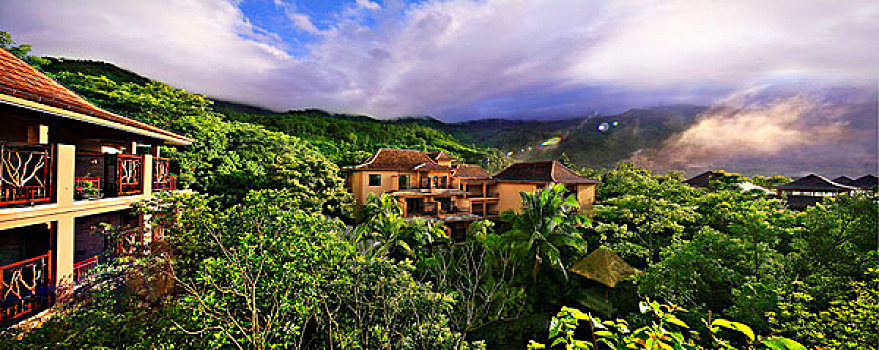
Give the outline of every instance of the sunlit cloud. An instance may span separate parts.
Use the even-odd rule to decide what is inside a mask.
[[[854,91],[821,90],[764,100],[757,96],[764,96],[768,93],[759,89],[738,91],[723,100],[724,104],[710,109],[699,116],[693,126],[671,138],[660,148],[639,150],[631,159],[637,163],[656,170],[678,169],[693,172],[722,168],[743,170],[772,169],[781,173],[794,174],[802,169],[842,176],[847,170],[856,169],[864,173],[874,173],[878,163],[877,152],[876,90],[870,88]]]
[[[63,2],[48,0],[11,0],[0,3],[0,21],[18,40],[33,44],[39,54],[107,60],[159,80],[216,97],[266,106],[279,110],[312,107],[390,117],[427,114],[450,120],[492,117],[534,118],[575,116],[595,111],[609,113],[635,107],[674,103],[707,104],[745,86],[795,81],[808,85],[859,84],[876,82],[879,51],[879,4],[874,1],[817,2],[803,1],[766,1],[708,2],[691,0],[616,2],[571,0],[545,1],[459,0],[422,2],[356,0],[340,7],[335,15],[319,19],[300,10],[295,1],[274,1],[293,27],[310,38],[304,41],[278,42],[278,36],[252,24],[237,1],[177,1],[125,2],[102,0]],[[299,54],[295,57],[287,53],[293,45]]]

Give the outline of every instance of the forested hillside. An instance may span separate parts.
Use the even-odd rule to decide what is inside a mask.
[[[130,349],[541,349],[545,348],[594,349],[876,349],[877,337],[877,227],[879,204],[875,188],[831,197],[804,211],[790,210],[783,201],[758,191],[742,191],[739,182],[766,183],[784,178],[752,178],[720,171],[707,188],[695,188],[684,183],[681,173],[656,174],[627,162],[608,169],[582,169],[583,175],[599,180],[594,209],[585,211],[561,183],[521,194],[522,210],[471,223],[463,242],[452,242],[441,221],[404,217],[395,197],[371,196],[356,221],[350,216],[352,205],[337,166],[351,163],[378,147],[442,149],[468,160],[508,161],[493,150],[467,145],[466,140],[501,143],[521,127],[538,139],[566,129],[565,138],[589,145],[595,136],[589,129],[607,123],[596,144],[627,149],[660,141],[665,133],[691,121],[698,108],[674,107],[656,120],[653,112],[632,111],[626,119],[605,117],[532,124],[521,122],[514,128],[472,125],[467,138],[460,128],[425,118],[384,122],[365,117],[333,115],[318,111],[265,114],[214,110],[209,99],[157,82],[118,82],[103,76],[56,70],[54,78],[102,107],[193,137],[193,145],[163,151],[180,165],[181,180],[200,193],[164,192],[134,208],[163,235],[149,244],[134,244],[126,253],[109,249],[99,272],[37,328],[0,331],[0,348],[30,349],[111,348]],[[618,257],[632,272],[612,284],[576,273],[571,267],[600,248]],[[127,236],[109,226],[103,236],[113,248]],[[609,275],[619,271],[605,266],[599,273]],[[460,141],[444,132],[458,133]]]
[[[697,106],[671,106],[630,110],[622,114],[605,116],[594,115],[578,118],[548,121],[488,119],[458,123],[446,123],[429,117],[382,120],[364,116],[337,114],[315,109],[278,113],[259,107],[215,99],[209,108],[233,120],[263,125],[271,130],[283,132],[307,140],[332,161],[341,166],[357,164],[381,147],[427,150],[443,150],[459,157],[466,162],[481,164],[491,170],[498,170],[512,161],[503,156],[508,151],[514,160],[558,160],[565,154],[578,167],[609,168],[630,157],[639,150],[656,148],[673,135],[687,129],[705,108]],[[42,66],[45,71],[55,74],[66,72],[105,77],[117,83],[146,84],[149,79],[106,62],[74,60],[46,57],[48,63]],[[560,138],[559,143],[541,146],[542,142],[556,137]]]

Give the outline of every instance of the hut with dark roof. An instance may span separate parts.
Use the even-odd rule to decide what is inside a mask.
[[[859,190],[858,187],[843,185],[827,178],[816,174],[811,174],[775,188],[778,192],[778,195],[786,199],[788,207],[795,209],[804,209],[822,201],[827,197],[832,197],[839,194]]]

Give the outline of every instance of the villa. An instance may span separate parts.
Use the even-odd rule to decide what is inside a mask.
[[[82,98],[5,50],[0,49],[0,118],[4,127],[0,131],[0,259],[0,324],[8,325],[45,309],[71,293],[77,285],[86,280],[108,246],[106,239],[97,233],[102,222],[125,228],[127,242],[145,242],[161,232],[151,230],[141,217],[132,212],[131,205],[149,198],[158,191],[175,190],[177,186],[170,160],[160,156],[160,145],[188,145],[193,141],[184,136],[103,110]]]
[[[493,176],[478,165],[466,164],[452,164],[456,159],[443,152],[433,152],[382,148],[361,164],[343,168],[347,186],[354,197],[357,210],[366,204],[369,195],[387,194],[396,198],[402,208],[404,217],[421,217],[444,221],[452,237],[460,237],[472,221],[482,218],[492,218],[507,210],[521,211],[521,192],[532,192],[551,183],[562,183],[576,197],[582,210],[591,209],[595,199],[595,187],[598,181],[585,178],[555,161],[516,163]]]

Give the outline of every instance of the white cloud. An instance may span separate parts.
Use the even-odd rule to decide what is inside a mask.
[[[278,109],[312,107],[389,116],[429,113],[441,117],[489,117],[502,110],[516,117],[537,110],[571,114],[595,109],[632,107],[646,104],[704,102],[745,85],[795,80],[809,83],[876,81],[879,58],[879,2],[855,0],[835,3],[797,0],[716,2],[691,0],[619,2],[571,0],[542,1],[464,0],[432,1],[413,5],[394,0],[379,2],[359,0],[341,10],[334,25],[321,29],[289,3],[278,0],[296,27],[319,36],[306,56],[295,59],[284,53],[277,38],[254,27],[232,2],[163,0],[153,2],[16,0],[0,3],[0,22],[20,41],[30,43],[41,53],[112,61],[154,78],[210,95],[264,105]]]
[[[286,15],[294,22],[295,26],[307,32],[315,34],[322,33],[312,22],[310,17],[304,14],[300,13],[290,13]]]
[[[381,8],[380,4],[376,2],[368,0],[356,0],[356,4],[361,7],[372,10],[377,10]]]
[[[230,98],[238,96],[256,96],[255,91],[248,91],[248,87],[259,81],[264,81],[271,72],[293,61],[275,42],[276,38],[253,27],[233,3],[220,1],[182,1],[168,0],[144,2],[121,2],[113,0],[64,1],[28,0],[24,1],[5,1],[0,7],[0,20],[5,30],[11,31],[17,41],[33,44],[36,53],[46,55],[103,60],[116,63],[153,78],[195,91]]]

